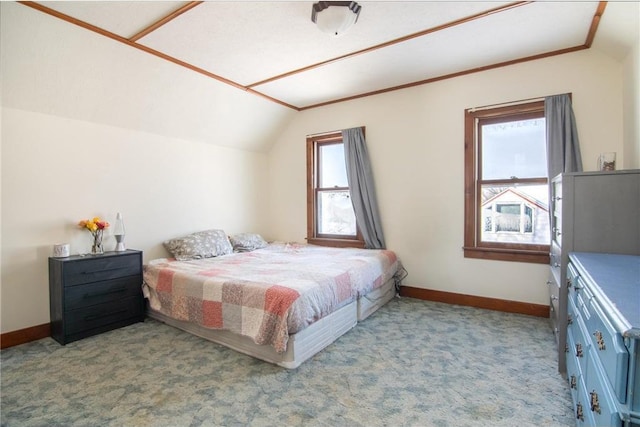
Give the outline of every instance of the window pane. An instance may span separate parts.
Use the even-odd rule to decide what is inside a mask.
[[[328,234],[356,236],[356,223],[355,216],[348,191],[322,191],[318,193],[318,234]]]
[[[342,187],[348,187],[348,183],[347,179],[343,143],[338,144],[327,144],[319,145],[318,148],[320,158],[319,185],[320,188]]]
[[[482,185],[481,216],[481,242],[493,242],[527,244],[550,244],[550,233],[548,209],[548,185],[530,185],[502,186]]]
[[[544,118],[533,119],[481,125],[482,163],[482,180],[497,179],[547,177],[546,146],[546,134]]]

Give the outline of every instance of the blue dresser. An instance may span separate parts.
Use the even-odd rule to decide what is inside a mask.
[[[567,277],[568,299],[568,317],[566,355],[567,377],[571,391],[578,426],[640,426],[640,256],[596,253],[573,252],[569,254]]]

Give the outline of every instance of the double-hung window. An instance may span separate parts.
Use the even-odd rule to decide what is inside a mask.
[[[464,251],[465,257],[514,261],[548,263],[548,256],[550,239],[546,139],[546,133],[543,102],[531,102],[493,108],[471,109],[465,111],[465,240]]]
[[[307,239],[309,243],[331,246],[346,246],[363,247],[364,243],[358,229],[354,212],[350,197],[350,192],[347,177],[343,142],[341,131],[327,134],[311,136],[307,137],[307,212],[308,218]]]

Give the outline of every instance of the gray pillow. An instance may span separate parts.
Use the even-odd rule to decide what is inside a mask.
[[[235,252],[244,252],[251,251],[262,248],[266,247],[267,243],[261,235],[253,233],[239,233],[229,237],[232,245]]]
[[[195,259],[209,258],[232,253],[233,248],[226,234],[223,230],[213,229],[194,233],[183,237],[166,241],[163,243],[166,248],[176,260],[181,261]]]

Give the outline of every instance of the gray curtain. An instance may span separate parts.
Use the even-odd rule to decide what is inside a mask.
[[[357,222],[365,242],[365,248],[372,249],[384,249],[385,245],[377,203],[372,172],[365,140],[362,128],[353,128],[342,131],[347,177],[350,189],[350,195]]]
[[[544,103],[546,126],[547,154],[548,164],[548,175],[549,181],[559,174],[565,172],[578,172],[582,171],[582,163],[579,145],[578,135],[573,111],[570,98],[568,94],[563,94],[546,97]]]

